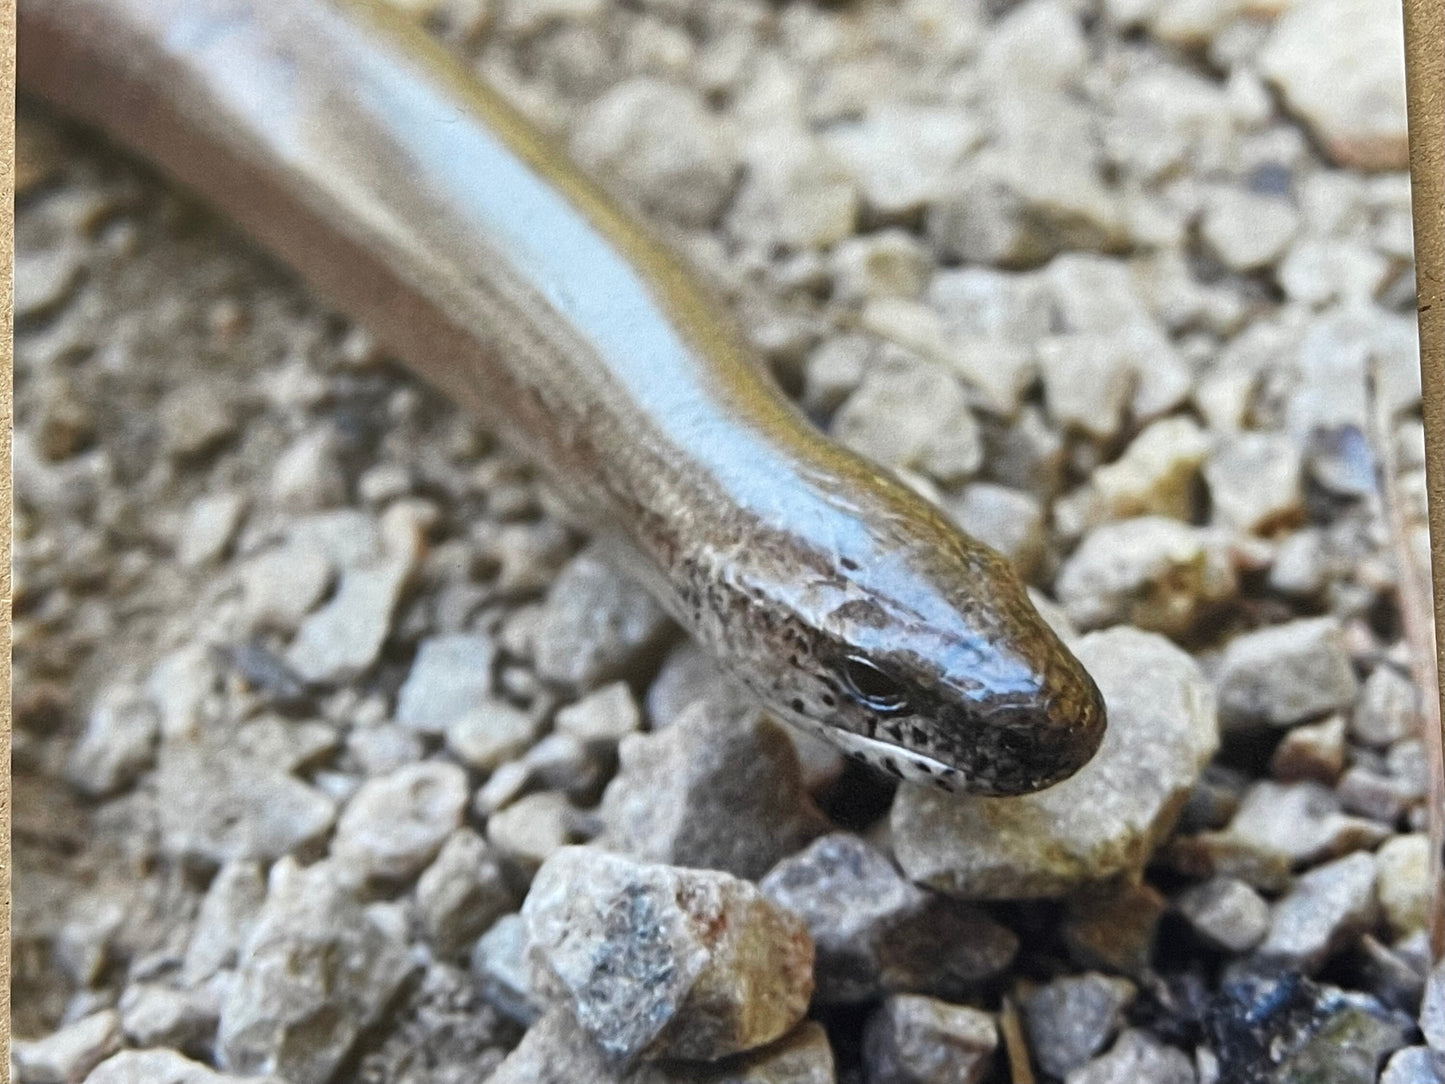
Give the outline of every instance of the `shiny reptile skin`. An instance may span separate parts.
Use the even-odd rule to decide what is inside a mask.
[[[1010,566],[885,472],[820,435],[750,358],[728,316],[670,254],[515,112],[401,18],[377,6],[316,0],[20,0],[18,64],[21,88],[98,127],[201,194],[301,273],[316,290],[363,323],[394,353],[528,456],[598,530],[625,538],[645,580],[676,619],[775,714],[898,776],[999,796],[1034,791],[1072,774],[1101,742],[1106,714],[1094,681],[1035,611]]]

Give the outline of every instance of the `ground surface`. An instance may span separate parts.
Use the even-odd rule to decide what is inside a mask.
[[[894,467],[1017,564],[1057,609],[1110,699],[1119,745],[1078,789],[1003,812],[889,784],[749,718],[641,593],[594,560],[521,465],[216,218],[137,164],[32,107],[19,132],[16,289],[14,1021],[17,1080],[80,1079],[119,1047],[172,1049],[215,1066],[305,1082],[483,1080],[546,1009],[499,1080],[616,1074],[593,1050],[696,1055],[718,1021],[659,993],[660,1036],[624,1028],[635,991],[601,1006],[557,947],[530,980],[520,950],[562,903],[522,902],[535,870],[565,844],[587,841],[658,864],[721,869],[764,887],[711,887],[783,961],[802,942],[769,905],[803,915],[816,947],[814,1020],[748,1063],[656,1069],[664,1080],[1009,1080],[994,1022],[1016,1022],[1043,1080],[1369,1080],[1395,1049],[1418,1046],[1425,907],[1424,755],[1398,599],[1402,559],[1424,553],[1422,471],[1398,13],[1363,0],[1263,3],[767,4],[761,1],[448,0],[408,7],[678,247],[725,296],[780,381],[836,437]],[[725,952],[718,983],[782,1014],[727,1049],[750,1049],[790,1028],[809,999],[796,983],[769,1001]],[[630,867],[586,873],[575,891],[648,893],[664,874]],[[1437,1054],[1395,1053],[1395,1081],[1440,1079]],[[158,1079],[163,1066],[119,1057],[96,1080]]]

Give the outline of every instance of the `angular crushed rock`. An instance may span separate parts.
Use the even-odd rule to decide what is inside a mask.
[[[1300,619],[1236,637],[1227,644],[1217,680],[1221,720],[1227,727],[1257,724],[1284,727],[1351,706],[1359,690],[1339,621],[1332,617]]]
[[[1187,632],[1207,607],[1232,597],[1238,584],[1224,538],[1218,531],[1193,527],[1168,518],[1149,516],[1105,524],[1092,530],[1061,568],[1057,583],[1058,596],[1072,622],[1083,630],[1124,623],[1172,636]]]
[[[583,690],[626,675],[659,651],[673,628],[658,604],[641,586],[622,577],[592,551],[585,551],[572,560],[556,578],[541,611],[535,631],[535,667],[540,678]]]
[[[370,921],[360,902],[346,889],[331,862],[303,869],[285,858],[271,871],[268,897],[241,952],[234,982],[222,1005],[216,1049],[224,1068],[245,1074],[275,1074],[294,1084],[328,1084],[362,1031],[374,1023],[415,966],[406,948]]]
[[[888,997],[870,1018],[864,1032],[864,1058],[870,1082],[878,1084],[977,1084],[991,1068],[998,1037],[993,1017],[983,1011],[926,997],[905,994]]]
[[[416,890],[416,904],[425,932],[439,955],[448,956],[464,951],[503,914],[515,909],[519,902],[500,860],[483,839],[470,829],[462,828],[451,834],[432,863],[420,876]]]
[[[1004,971],[1019,948],[1017,936],[981,911],[921,889],[905,880],[886,856],[854,835],[836,832],[818,840],[799,853],[781,861],[758,885],[772,902],[804,919],[816,948],[816,1000],[823,1003],[864,1001],[883,993],[907,992],[951,996]]]
[[[404,766],[391,774],[366,781],[348,803],[339,820],[331,851],[339,866],[363,878],[399,880],[414,876],[431,861],[449,835],[460,825],[469,794],[465,772],[456,765],[429,761]]]
[[[1039,1067],[1051,1076],[1062,1077],[1084,1064],[1114,1036],[1122,1025],[1124,1011],[1133,1000],[1137,991],[1135,985],[1126,979],[1091,972],[1081,975],[1060,978],[1030,993],[1021,1005],[1030,1048]]]
[[[468,633],[430,637],[420,643],[411,669],[398,694],[395,720],[400,724],[428,734],[440,734],[488,699],[491,688],[491,673],[495,649],[490,637]]]
[[[701,701],[686,709],[677,721],[660,732],[627,736],[619,746],[619,771],[605,791],[600,810],[605,827],[598,843],[647,861],[723,870],[748,879],[758,879],[782,857],[792,853],[822,831],[826,824],[808,794],[793,745],[779,725],[755,712],[739,720]],[[729,831],[717,832],[718,824],[728,824]]]
[[[120,1014],[110,1009],[104,1009],[81,1018],[39,1039],[16,1042],[11,1052],[19,1080],[28,1084],[65,1084],[82,1079],[96,1066],[121,1048],[123,1039]]]
[[[1098,683],[1108,705],[1109,724],[1101,750],[1074,777],[1038,794],[1004,799],[956,796],[906,784],[900,788],[892,810],[892,833],[899,863],[910,879],[962,898],[1013,898],[1062,895],[1078,885],[1142,866],[1173,823],[1217,741],[1213,693],[1193,659],[1160,637],[1125,627],[1084,636],[1073,649]]]
[[[188,741],[172,741],[162,746],[156,778],[163,843],[169,854],[197,856],[218,863],[248,858],[273,860],[323,836],[332,826],[336,815],[335,802],[319,790],[256,759],[226,748]]]
[[[1141,1029],[1129,1029],[1123,1033],[1108,1053],[1069,1073],[1065,1078],[1065,1084],[1140,1084],[1146,1080],[1150,1084],[1197,1084],[1192,1060],[1179,1050],[1161,1043]]]
[[[1318,969],[1331,954],[1355,936],[1371,928],[1378,914],[1376,890],[1376,864],[1372,855],[1356,853],[1316,868],[1300,877],[1290,892],[1274,906],[1268,935],[1258,949],[1261,956],[1282,961],[1291,967],[1311,973]]]
[[[287,1084],[276,1076],[238,1076],[218,1072],[203,1064],[187,1058],[171,1050],[159,1049],[124,1050],[105,1060],[84,1078],[84,1084]]]
[[[1270,911],[1268,903],[1251,887],[1242,881],[1225,876],[1219,876],[1183,891],[1174,901],[1174,906],[1197,934],[1209,944],[1224,951],[1236,954],[1248,952],[1262,941],[1270,927]]]
[[[613,1060],[667,1057],[710,1060],[762,1046],[782,1036],[802,1018],[812,992],[813,947],[802,921],[768,903],[752,885],[723,873],[640,863],[590,848],[570,847],[557,852],[537,873],[522,911],[528,926],[534,986],[556,1002],[566,1005]]]

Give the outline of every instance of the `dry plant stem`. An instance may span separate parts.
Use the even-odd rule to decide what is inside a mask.
[[[1412,677],[1421,694],[1420,721],[1422,736],[1431,764],[1428,799],[1429,831],[1433,842],[1431,875],[1435,893],[1429,930],[1433,957],[1439,959],[1445,934],[1445,888],[1441,874],[1441,841],[1445,836],[1445,743],[1442,739],[1440,699],[1431,692],[1439,689],[1434,617],[1431,608],[1431,571],[1421,566],[1409,541],[1409,526],[1398,484],[1398,467],[1391,438],[1392,427],[1380,397],[1373,395],[1372,442],[1379,451],[1385,515],[1389,526],[1397,571],[1397,593],[1405,638],[1409,649]]]
[[[1445,422],[1445,4],[1439,0],[1403,0],[1415,250],[1425,432],[1427,448],[1426,467],[1430,525],[1433,554],[1433,608],[1437,628],[1445,623]],[[1440,732],[1445,696],[1437,677],[1445,669],[1444,638],[1431,644],[1411,629],[1411,609],[1405,607],[1406,627],[1416,654],[1417,679],[1429,705],[1421,717],[1432,758],[1429,822],[1432,845],[1432,882],[1435,890],[1430,934],[1432,954],[1437,961],[1445,952],[1445,871],[1442,867],[1442,850],[1445,844],[1445,736]],[[1422,611],[1412,616],[1417,623],[1426,619]],[[1423,597],[1417,610],[1424,610]]]
[[[1016,1006],[1011,998],[1004,997],[998,1023],[1009,1063],[1011,1084],[1035,1084],[1035,1077],[1032,1071],[1029,1058],[1028,1045],[1022,1030],[1021,1020]]]

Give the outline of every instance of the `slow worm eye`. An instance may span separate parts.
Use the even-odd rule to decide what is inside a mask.
[[[869,661],[859,656],[848,656],[843,663],[843,676],[853,697],[861,704],[879,713],[894,714],[907,709],[908,703],[904,689],[898,682]]]

